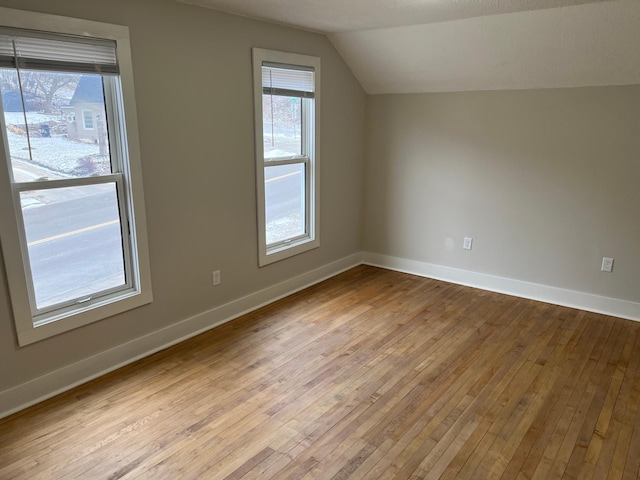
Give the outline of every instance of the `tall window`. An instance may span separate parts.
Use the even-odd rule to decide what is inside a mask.
[[[27,344],[148,302],[151,298],[137,148],[131,151],[129,134],[136,132],[126,126],[121,63],[119,59],[122,46],[117,40],[64,34],[60,32],[42,33],[41,26],[48,16],[33,13],[34,30],[0,27],[0,80],[2,91],[2,145],[0,175],[3,190],[0,213],[2,244],[19,342]],[[19,18],[24,25],[25,13],[2,9],[3,19]],[[113,27],[117,37],[127,40],[123,27]],[[127,63],[124,74],[129,82],[130,67]]]
[[[256,127],[256,144],[259,244],[259,262],[262,266],[319,246],[318,223],[318,143],[320,58],[258,49],[253,49],[254,73],[254,96]]]

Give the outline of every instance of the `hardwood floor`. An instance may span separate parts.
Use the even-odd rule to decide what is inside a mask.
[[[239,319],[0,421],[0,479],[9,479],[351,479],[638,479],[640,466],[640,323],[598,315],[379,269],[361,266]]]

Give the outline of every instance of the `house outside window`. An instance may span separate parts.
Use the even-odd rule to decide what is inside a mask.
[[[318,247],[319,243],[319,117],[320,95],[320,59],[316,57],[254,48],[253,54],[256,160],[257,177],[259,265],[263,266]]]
[[[0,8],[0,16],[7,27],[0,27],[0,80],[3,89],[19,92],[20,101],[11,105],[2,105],[0,159],[0,233],[19,344],[25,345],[151,302],[151,291],[143,197],[132,83],[128,30],[124,27]],[[100,32],[100,36],[90,37],[92,31]],[[81,131],[94,130],[90,136]],[[48,31],[53,24],[56,31]]]

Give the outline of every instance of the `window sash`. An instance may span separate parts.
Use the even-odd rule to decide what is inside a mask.
[[[99,177],[92,181],[88,179],[74,179],[70,182],[64,181],[52,181],[47,183],[46,188],[61,188],[72,186],[82,186],[114,183],[116,187],[116,192],[119,214],[118,220],[122,242],[122,252],[124,267],[124,283],[115,287],[95,291],[90,294],[80,295],[69,300],[41,308],[37,308],[33,274],[32,274],[23,215],[19,195],[20,191],[44,190],[45,188],[37,189],[30,188],[31,185],[20,185],[24,188],[15,188],[14,200],[16,207],[16,213],[20,227],[20,236],[24,267],[27,274],[27,285],[34,326],[40,326],[62,318],[80,308],[91,306],[105,299],[134,289],[131,249],[131,244],[129,236],[129,223],[126,204],[123,194],[125,186],[125,181],[122,174],[115,174],[107,176]]]
[[[106,118],[109,145],[111,172],[113,173],[124,172],[129,160],[127,148],[123,148],[127,137],[124,119],[119,112],[123,111],[123,107],[121,104],[122,88],[118,77],[102,75]],[[53,185],[54,180],[46,180],[41,186],[37,187],[38,182],[22,182],[26,184],[25,190],[32,190],[36,188],[57,188],[55,187],[46,187],[45,184],[49,185]],[[9,167],[10,180],[12,184],[17,183],[14,178],[10,155],[8,155],[7,160]],[[75,177],[84,179],[88,184],[103,175],[93,175],[90,177]],[[0,110],[0,125],[6,127],[4,117],[4,112]],[[84,127],[84,114],[81,112],[83,123]],[[58,182],[64,182],[67,180],[55,180]],[[70,114],[75,119],[75,112]],[[127,198],[129,193],[124,193]],[[25,124],[28,124],[26,117]],[[124,182],[126,187],[128,182]]]
[[[305,220],[304,233],[300,235],[276,242],[266,243],[267,252],[273,252],[281,250],[297,242],[310,238],[311,232],[311,210],[310,206],[311,198],[311,170],[312,166],[309,157],[300,157],[296,158],[265,162],[264,166],[265,170],[271,167],[290,165],[304,165],[304,176],[305,174],[304,184]],[[266,217],[265,219],[265,229],[266,227]],[[266,187],[265,194],[266,196]],[[266,205],[266,197],[265,202]]]
[[[305,155],[305,156],[278,157],[274,158],[265,158],[264,162],[266,167],[273,166],[279,166],[297,164],[307,162],[309,162],[309,157]]]
[[[262,157],[265,164],[275,165],[278,162],[290,160],[295,161],[306,158],[308,159],[312,158],[314,154],[313,150],[314,146],[312,139],[315,131],[315,102],[312,98],[303,98],[301,101],[301,155],[296,155],[277,157]],[[263,116],[260,120],[262,128],[264,128],[264,119]],[[272,95],[263,92],[263,95]],[[277,96],[284,96],[279,94]]]
[[[12,188],[15,193],[19,193],[29,191],[38,191],[52,189],[71,187],[89,186],[107,183],[115,183],[122,180],[122,173],[111,173],[113,174],[91,176],[87,177],[78,177],[62,179],[42,180],[31,182],[16,182],[12,183]]]

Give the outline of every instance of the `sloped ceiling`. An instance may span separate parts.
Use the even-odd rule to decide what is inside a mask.
[[[584,0],[257,0],[179,0],[240,15],[326,33],[369,94],[540,88],[640,84],[640,0],[588,1]]]

